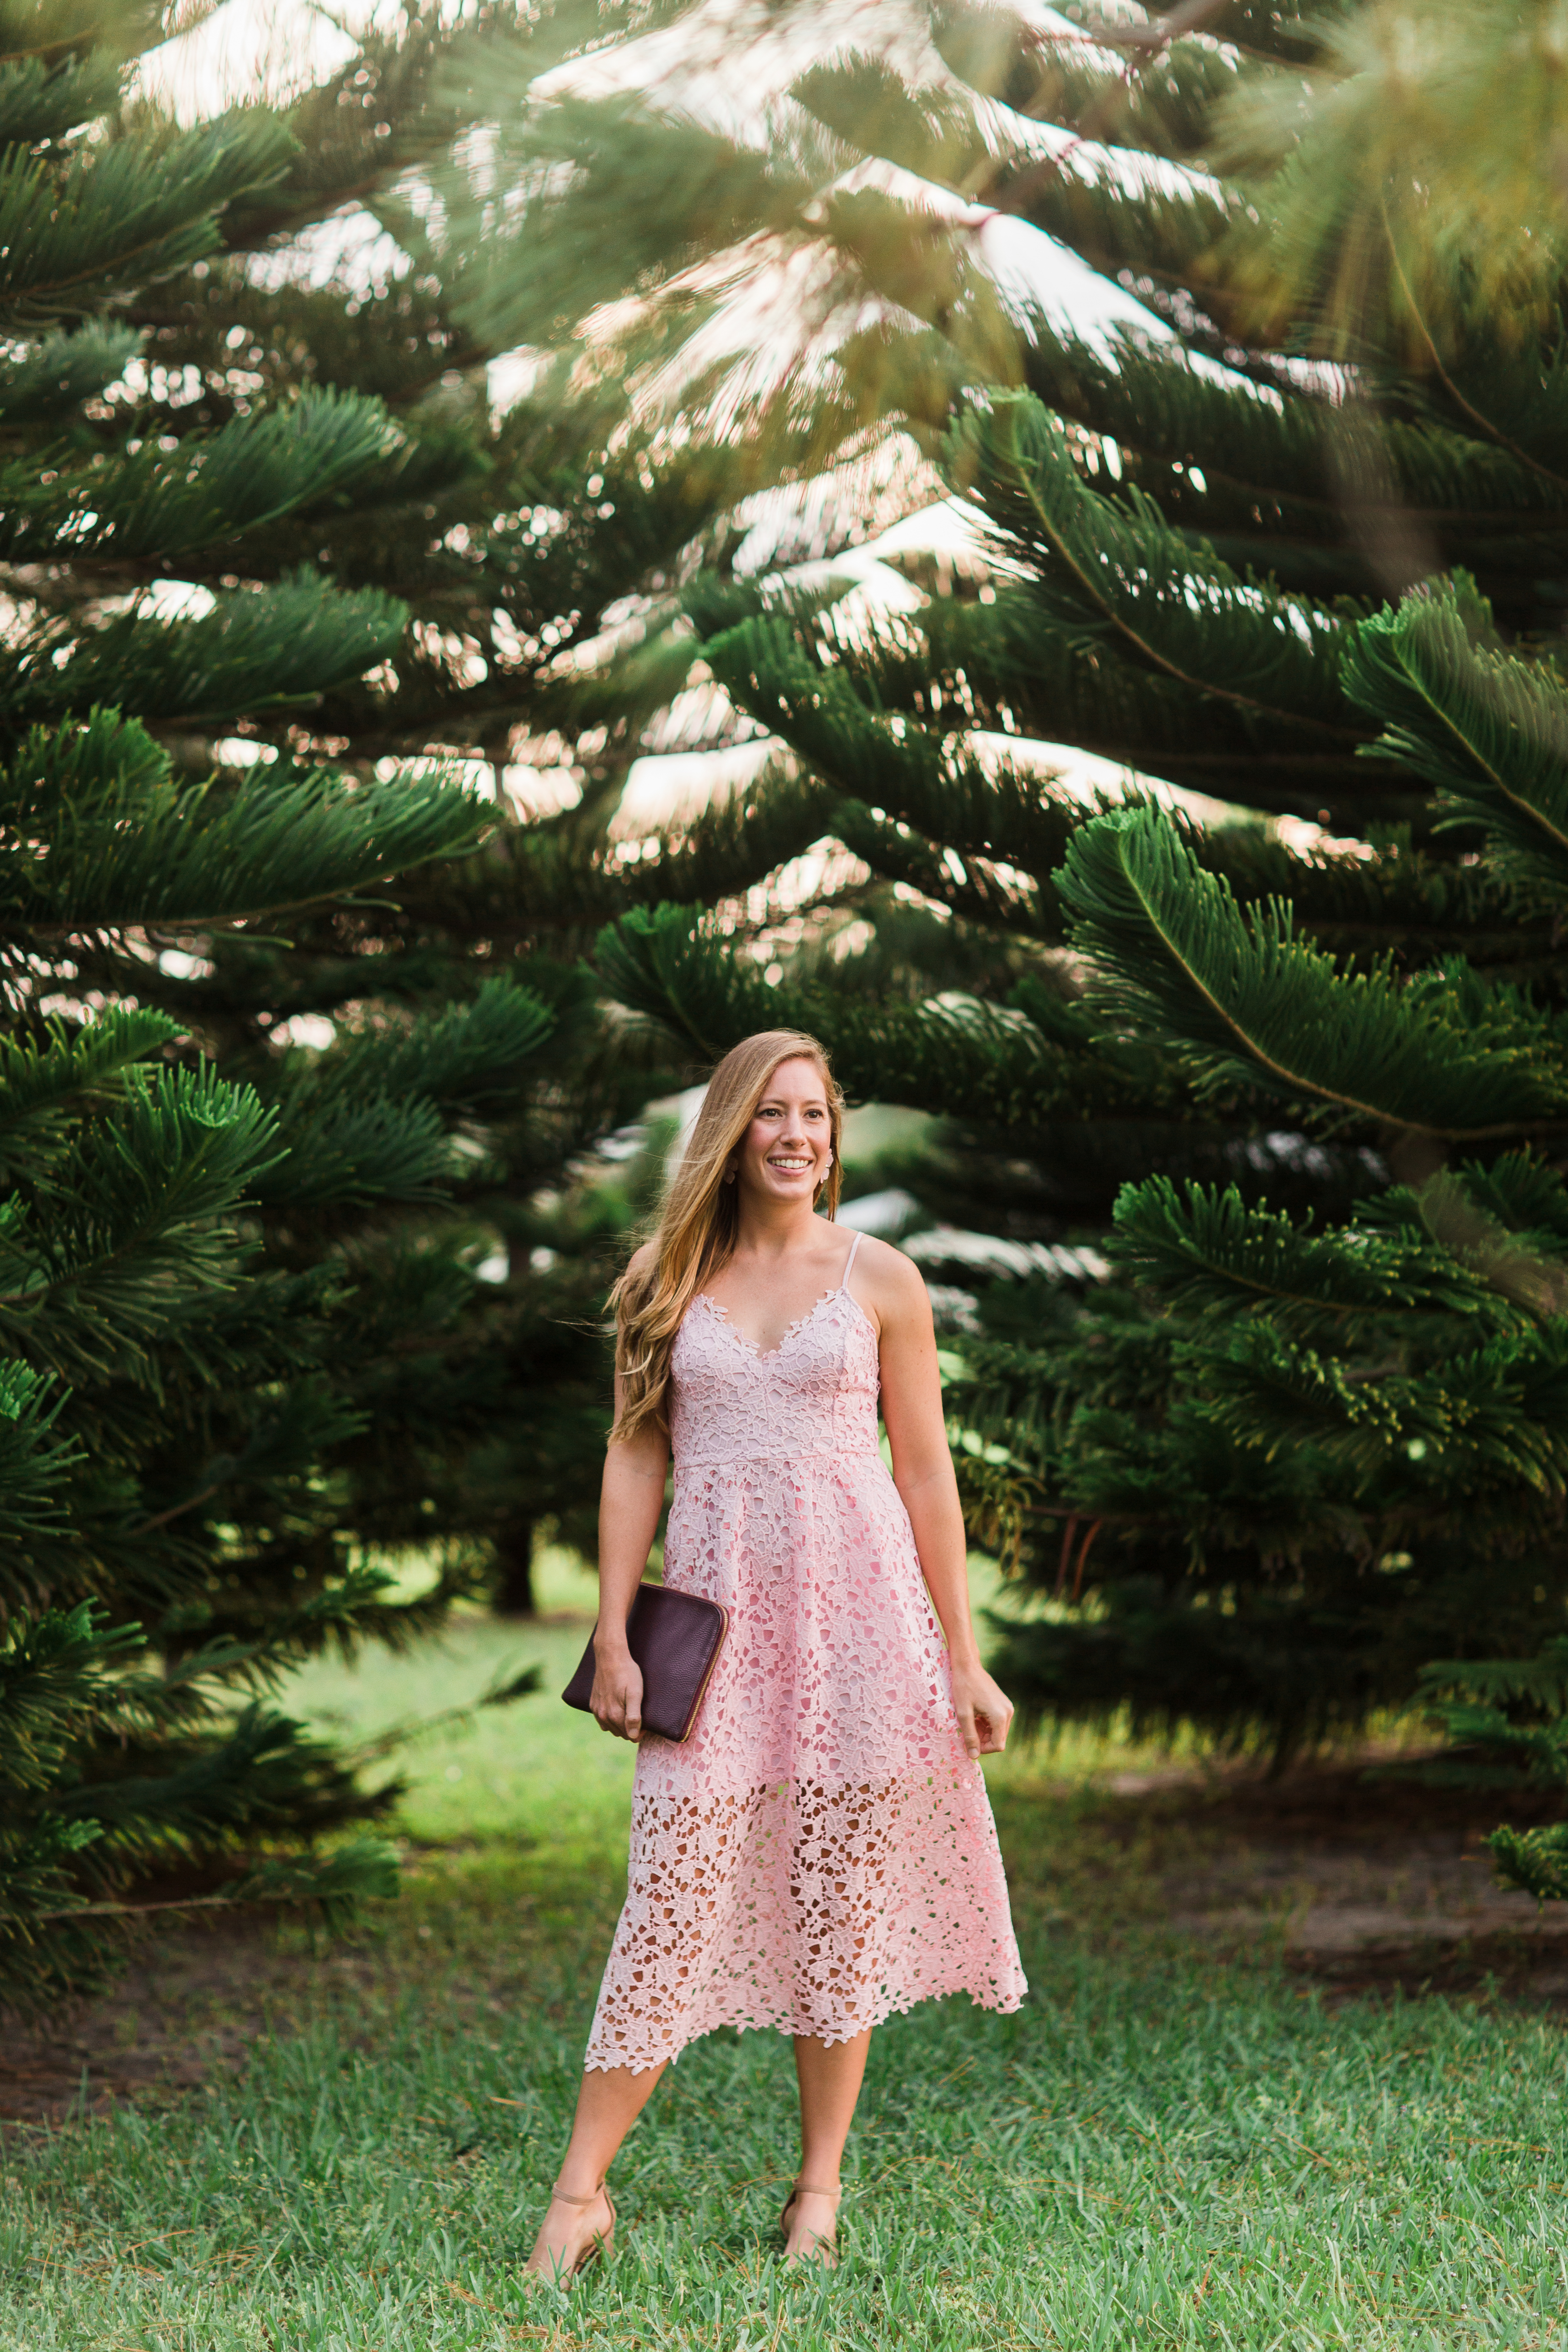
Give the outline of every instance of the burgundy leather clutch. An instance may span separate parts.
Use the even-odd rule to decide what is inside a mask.
[[[643,1730],[679,1743],[686,1739],[692,1727],[729,1627],[729,1612],[714,1601],[663,1586],[641,1583],[627,1616],[627,1646],[644,1675]],[[585,1711],[589,1706],[595,1665],[593,1640],[563,1696],[565,1704]]]

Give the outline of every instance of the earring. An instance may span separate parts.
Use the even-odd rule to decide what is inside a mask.
[[[727,1184],[732,1184],[736,1180],[736,1170],[732,1166],[726,1169],[723,1173],[722,1181]]]

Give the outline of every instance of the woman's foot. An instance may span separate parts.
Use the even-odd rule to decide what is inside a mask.
[[[837,2214],[841,2191],[837,2185],[813,2187],[796,2183],[781,2216],[781,2227],[786,2238],[784,2259],[786,2263],[814,2262],[830,2269],[837,2264]]]
[[[558,2189],[552,2191],[550,2206],[527,2264],[527,2271],[562,2284],[613,2248],[616,2214],[607,2191],[602,2184],[585,2195],[571,2195]]]

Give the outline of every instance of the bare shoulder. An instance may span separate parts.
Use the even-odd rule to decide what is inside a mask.
[[[648,1242],[638,1247],[628,1262],[623,1280],[627,1288],[621,1293],[623,1315],[627,1305],[639,1305],[651,1286],[658,1268],[658,1251],[656,1243]]]
[[[915,1263],[897,1247],[874,1236],[865,1235],[857,1255],[851,1286],[873,1310],[883,1327],[891,1322],[907,1324],[910,1318],[931,1320],[929,1298],[924,1279]]]

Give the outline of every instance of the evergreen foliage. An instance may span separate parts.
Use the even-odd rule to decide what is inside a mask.
[[[728,912],[693,922],[689,901],[621,918],[601,942],[601,967],[626,1004],[707,1055],[766,1018],[823,1034],[851,1092],[937,1113],[936,1148],[903,1175],[933,1212],[1023,1241],[1099,1237],[1114,1270],[1104,1285],[1034,1276],[980,1297],[952,1395],[973,1529],[1005,1547],[1033,1600],[1005,1624],[996,1669],[1031,1717],[1112,1717],[1291,1750],[1413,1698],[1428,1661],[1528,1655],[1558,1631],[1568,1585],[1562,1534],[1564,1260],[1562,870],[1564,683],[1552,646],[1565,616],[1560,292],[1544,324],[1458,302],[1423,353],[1369,309],[1349,374],[1319,362],[1338,327],[1329,296],[1284,320],[1259,313],[1258,265],[1288,216],[1289,177],[1215,170],[1244,105],[1293,74],[1310,110],[1340,70],[1356,7],[1309,24],[1286,10],[1231,5],[1172,38],[1131,7],[1068,38],[993,7],[931,10],[924,81],[899,86],[884,61],[837,55],[793,88],[777,139],[809,117],[838,166],[875,159],[1039,229],[1136,298],[1153,321],[1074,334],[1025,292],[1006,352],[986,371],[963,321],[911,391],[938,306],[888,312],[884,372],[842,343],[839,414],[873,400],[924,442],[983,524],[983,549],[945,593],[915,565],[919,611],[872,614],[773,595],[689,595],[708,665],[739,707],[795,755],[792,793],[816,788],[822,825],[872,877],[768,945],[773,987]],[[795,205],[788,237],[816,242],[822,283],[888,291],[827,208]],[[1100,803],[1053,783],[1027,739],[1109,756],[1146,782]],[[691,247],[671,242],[647,301],[671,332]],[[970,222],[924,218],[929,296]],[[1161,785],[1208,793],[1229,813],[1161,804]]]
[[[472,1276],[397,1222],[425,1219],[468,1170],[478,1108],[506,1094],[558,1018],[547,997],[499,974],[440,1018],[373,1022],[320,1061],[300,1049],[242,1056],[180,1004],[177,982],[279,953],[278,925],[363,919],[393,875],[472,851],[493,813],[439,768],[346,769],[290,736],[269,762],[212,753],[335,695],[404,644],[407,610],[384,584],[339,582],[299,559],[250,566],[247,551],[384,486],[404,444],[382,397],[331,385],[169,425],[176,391],[136,310],[224,260],[223,221],[282,199],[298,147],[286,125],[257,110],[183,134],[137,111],[128,82],[137,52],[169,28],[159,9],[113,8],[90,20],[42,0],[0,27],[0,210],[6,210],[0,447],[5,476],[0,1018],[0,1999],[32,2003],[93,1981],[110,1951],[106,1922],[131,1880],[215,1878],[230,1897],[343,1904],[389,1885],[389,1850],[363,1837],[313,1857],[298,1842],[372,1816],[388,1801],[272,1703],[279,1675],[320,1644],[416,1630],[432,1604],[400,1604],[356,1538],[345,1453],[374,1432],[376,1385],[458,1310]]]
[[[1568,1780],[1568,1639],[1557,1635],[1534,1659],[1434,1662],[1420,1678],[1429,1719],[1446,1735],[1449,1749],[1439,1760],[1405,1768],[1401,1776],[1440,1785],[1471,1787],[1503,1792],[1559,1793]],[[1558,1822],[1522,1830],[1504,1824],[1487,1840],[1503,1884],[1544,1900],[1568,1899],[1568,1822]]]
[[[323,1543],[433,1549],[443,1574],[426,1617],[458,1591],[489,1591],[510,1612],[531,1608],[531,1554],[542,1522],[590,1548],[609,1391],[601,1301],[631,1199],[623,1181],[577,1181],[584,1156],[671,1083],[662,1059],[606,1025],[581,954],[607,915],[646,898],[717,898],[763,877],[820,827],[786,793],[757,825],[729,811],[639,840],[619,814],[627,773],[643,751],[678,745],[694,644],[678,591],[700,568],[726,583],[752,532],[746,499],[800,467],[784,447],[668,427],[578,347],[553,348],[560,305],[536,280],[533,236],[475,216],[499,165],[466,128],[493,107],[508,173],[552,167],[530,105],[534,78],[623,18],[607,10],[488,8],[453,26],[434,6],[410,10],[291,110],[297,153],[264,195],[225,213],[222,248],[136,299],[127,315],[143,332],[144,429],[182,449],[271,448],[276,421],[372,415],[379,436],[353,474],[314,458],[321,491],[306,506],[257,515],[245,535],[185,546],[179,576],[217,596],[237,577],[253,602],[288,593],[396,609],[375,661],[323,681],[307,708],[250,697],[237,719],[185,709],[174,756],[196,777],[265,759],[274,777],[326,762],[373,789],[390,761],[457,762],[494,795],[495,822],[478,856],[401,872],[395,891],[303,908],[265,938],[217,930],[152,973],[110,941],[90,963],[93,984],[155,1001],[280,1110],[301,1085],[320,1139],[328,1102],[342,1163],[315,1200],[291,1161],[279,1195],[259,1194],[268,1261],[290,1278],[350,1249],[358,1298],[333,1375],[354,1398],[357,1431],[334,1448],[336,1484],[300,1540],[251,1559],[246,1589],[283,1598]],[[376,1214],[344,1240],[337,1187],[391,1162],[370,1097],[422,1093],[433,1151],[457,1125],[466,1159],[445,1163],[437,1222],[412,1207],[413,1163],[396,1220]],[[322,282],[310,243],[351,194],[381,240]],[[534,1027],[501,1055],[497,1034],[528,1003]],[[279,1054],[289,1024],[310,1048]]]
[[[1218,155],[1235,169],[1276,164],[1275,232],[1266,263],[1259,252],[1247,278],[1260,310],[1277,322],[1310,310],[1326,334],[1352,353],[1381,336],[1425,363],[1458,321],[1499,313],[1540,320],[1551,312],[1563,261],[1564,207],[1549,160],[1563,135],[1558,20],[1546,0],[1482,0],[1456,11],[1435,0],[1375,0],[1321,12],[1314,26],[1314,102],[1304,106],[1301,76],[1285,67],[1234,91],[1223,120]]]

